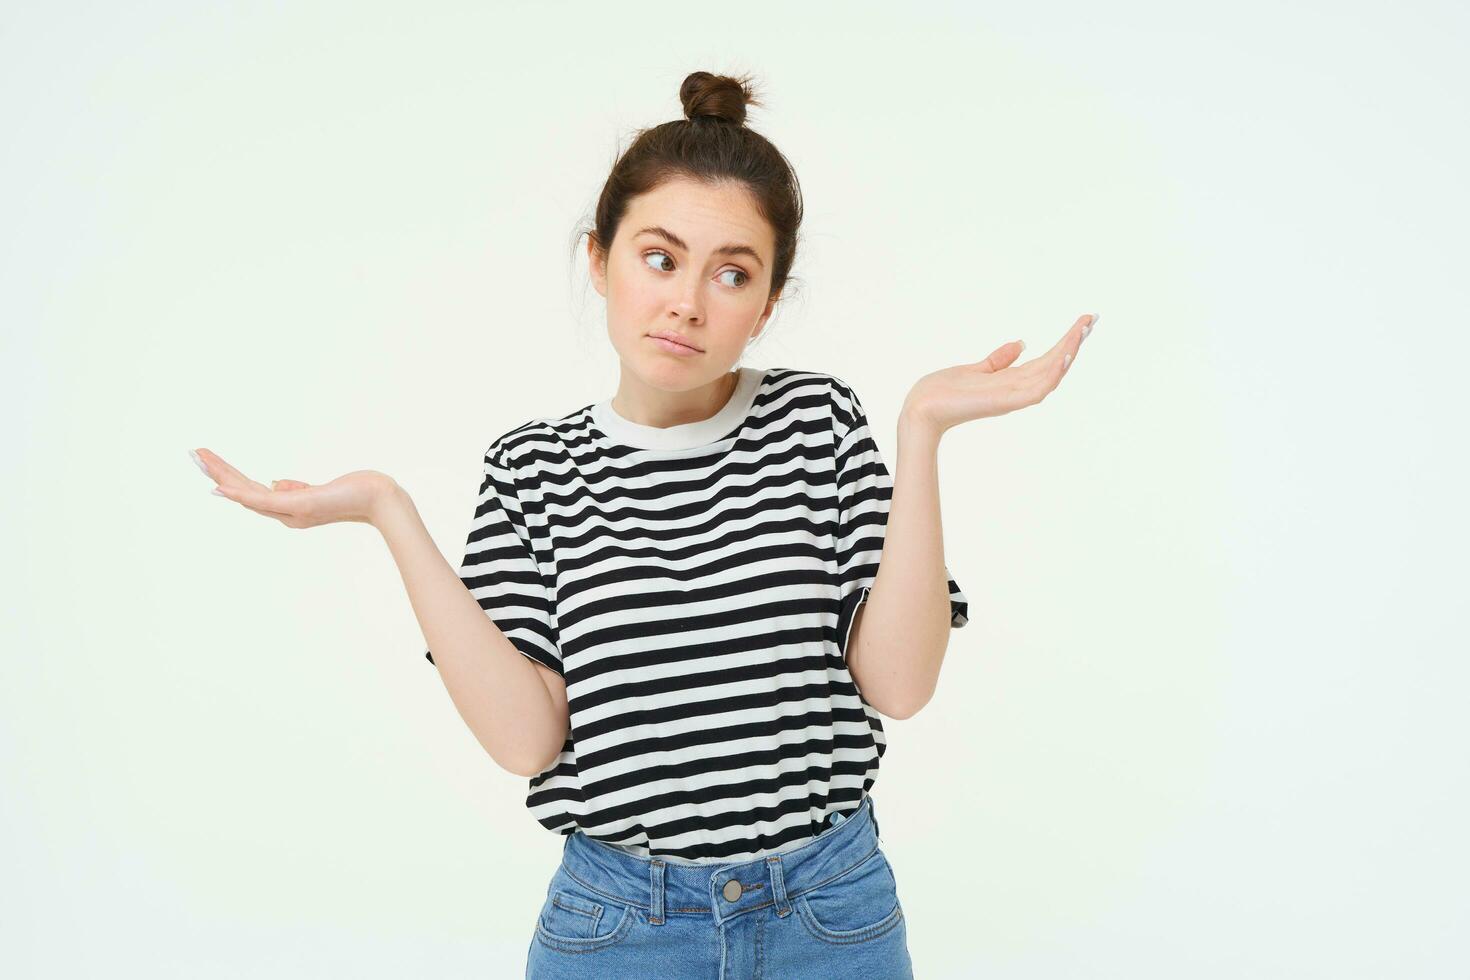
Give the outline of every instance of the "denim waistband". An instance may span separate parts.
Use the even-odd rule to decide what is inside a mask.
[[[837,878],[866,861],[880,847],[871,796],[865,793],[858,807],[848,815],[834,814],[834,824],[795,849],[741,862],[697,865],[671,863],[656,856],[644,859],[578,832],[566,836],[561,870],[589,891],[647,912],[650,924],[661,925],[669,913],[712,915],[716,925],[746,913],[775,905],[777,914],[783,917],[791,912],[790,900]]]

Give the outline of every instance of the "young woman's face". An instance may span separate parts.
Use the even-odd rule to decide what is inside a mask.
[[[712,186],[681,178],[670,180],[631,201],[603,263],[589,240],[589,263],[594,284],[606,301],[609,337],[622,362],[648,384],[667,390],[689,390],[722,378],[739,359],[746,344],[761,332],[778,297],[769,297],[775,235],[742,185],[727,183]],[[655,338],[662,331],[696,348],[672,348]]]

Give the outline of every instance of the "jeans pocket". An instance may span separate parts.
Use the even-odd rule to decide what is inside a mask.
[[[901,923],[903,914],[897,895],[895,878],[882,851],[875,849],[872,855],[850,870],[801,894],[793,903],[808,931],[820,940],[838,944],[864,942],[884,935]]]
[[[568,952],[583,952],[612,946],[625,938],[635,922],[636,913],[633,907],[588,888],[559,869],[548,889],[547,897],[539,913],[536,928],[537,938],[549,947]]]

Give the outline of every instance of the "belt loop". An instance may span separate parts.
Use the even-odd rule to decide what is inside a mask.
[[[662,925],[664,921],[664,879],[665,861],[655,858],[650,861],[651,883],[651,906],[650,925]]]
[[[785,890],[783,866],[780,854],[769,856],[767,860],[772,886],[772,896],[779,917],[784,917],[791,912],[791,906]]]

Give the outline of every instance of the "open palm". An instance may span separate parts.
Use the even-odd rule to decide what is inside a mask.
[[[1027,362],[1015,363],[1023,348],[1023,342],[1013,341],[999,348],[983,360],[942,369],[920,378],[908,395],[907,404],[916,415],[942,432],[965,421],[1001,415],[1042,401],[1061,381],[1098,316],[1084,315],[1078,319],[1049,351]]]
[[[271,517],[292,528],[306,528],[330,523],[349,522],[373,523],[375,508],[395,483],[387,474],[371,470],[352,471],[321,485],[286,479],[274,481],[268,486],[247,477],[209,449],[191,450],[191,457],[217,485],[217,492],[264,516]]]

